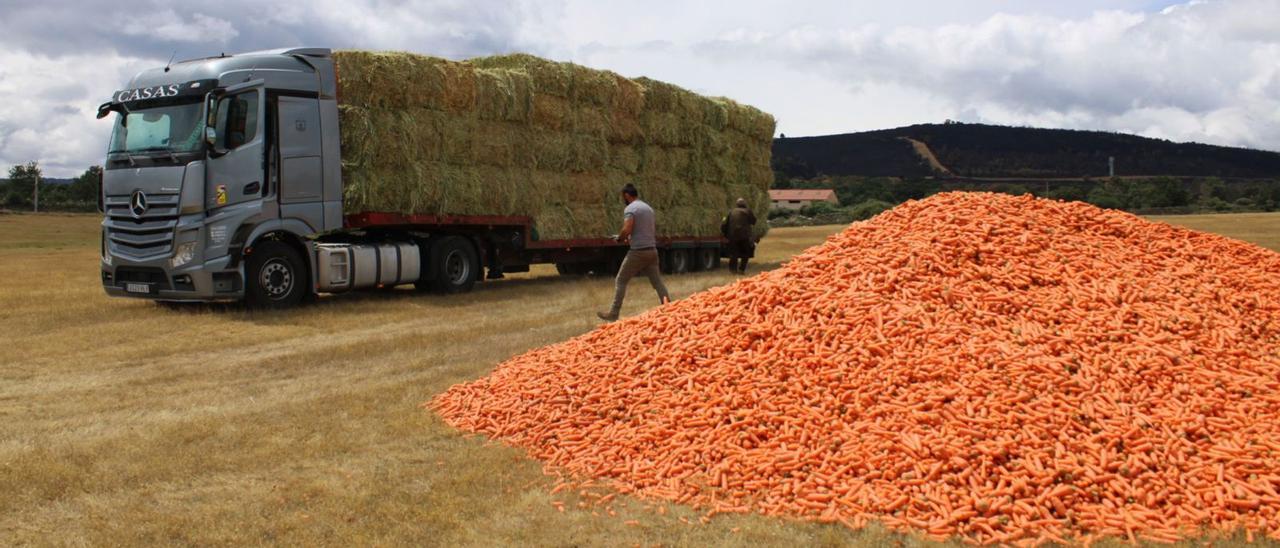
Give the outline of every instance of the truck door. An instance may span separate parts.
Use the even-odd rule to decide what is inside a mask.
[[[318,232],[324,226],[322,150],[319,104],[317,98],[280,95],[276,101],[279,154],[279,186],[280,212],[282,217],[301,219]]]
[[[212,210],[260,199],[266,182],[266,133],[264,129],[264,88],[261,80],[229,87],[209,108],[210,121],[216,130],[215,140],[211,145],[206,171],[206,210]]]

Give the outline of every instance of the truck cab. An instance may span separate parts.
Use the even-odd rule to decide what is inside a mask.
[[[185,61],[141,72],[99,109],[99,118],[114,116],[112,135],[104,165],[101,271],[104,290],[111,295],[178,301],[247,300],[261,304],[292,304],[313,291],[315,281],[310,237],[343,228],[335,73],[328,49],[302,48],[258,52]]]

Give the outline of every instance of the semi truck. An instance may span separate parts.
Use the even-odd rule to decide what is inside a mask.
[[[344,211],[337,79],[330,49],[294,48],[197,59],[141,72],[98,109],[98,118],[116,115],[101,182],[101,281],[107,294],[165,301],[246,301],[255,307],[290,307],[319,294],[412,284],[419,289],[448,293],[469,292],[478,281],[529,270],[531,264],[553,264],[562,275],[614,272],[627,248],[608,236],[550,240],[537,238],[536,218],[497,215],[428,215],[381,211]],[[721,264],[722,238],[659,234],[664,269],[670,273],[715,269]]]

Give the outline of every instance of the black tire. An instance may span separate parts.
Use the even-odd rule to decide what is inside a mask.
[[[587,275],[591,270],[592,265],[589,263],[556,263],[555,266],[558,273],[563,276],[568,276],[573,277]]]
[[[615,277],[621,268],[622,262],[625,260],[626,252],[620,253],[613,253],[605,260],[595,265],[592,272],[595,276],[602,277]]]
[[[263,241],[253,246],[252,251],[246,262],[245,271],[246,280],[245,289],[246,302],[250,307],[264,309],[284,309],[297,306],[309,292],[310,280],[304,258],[292,247],[280,241]]]
[[[672,274],[682,274],[690,271],[692,264],[690,249],[674,249],[669,251],[670,255],[669,260],[670,270]]]
[[[452,294],[470,292],[481,274],[481,267],[475,246],[467,239],[456,236],[448,236],[434,242],[430,247],[428,268],[430,273],[431,290],[439,293]]]
[[[718,248],[702,248],[697,251],[698,258],[697,265],[699,271],[710,271],[718,269],[720,265],[720,253]]]

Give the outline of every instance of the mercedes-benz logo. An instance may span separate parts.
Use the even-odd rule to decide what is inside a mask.
[[[132,195],[130,201],[130,211],[135,218],[141,218],[146,213],[148,205],[147,198],[144,192],[140,190],[135,190]]]

